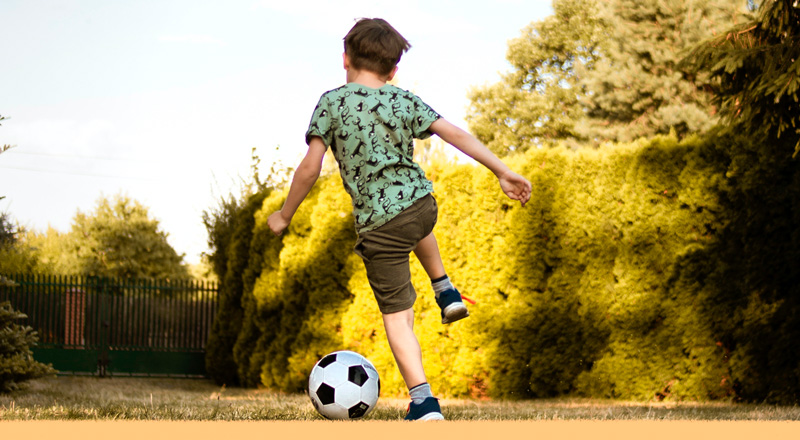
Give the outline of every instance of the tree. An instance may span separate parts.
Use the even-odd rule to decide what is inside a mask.
[[[16,241],[16,237],[17,233],[16,229],[14,225],[11,221],[7,213],[0,213],[0,249],[13,245]]]
[[[606,140],[625,141],[674,131],[680,137],[693,133],[706,131],[717,123],[716,109],[711,103],[713,96],[706,91],[709,82],[707,75],[694,75],[678,68],[683,52],[741,19],[745,4],[743,0],[608,0],[603,11],[614,32],[602,47],[602,56],[586,80],[587,96],[583,103],[587,117],[580,130],[582,138],[595,142]]]
[[[16,231],[14,226],[10,221],[8,214],[0,211],[0,286],[9,285],[13,285],[10,280],[7,279],[1,274],[5,272],[9,272],[10,266],[8,263],[8,254],[12,251],[12,247],[16,240]]]
[[[75,251],[77,246],[76,236],[68,232],[62,232],[49,226],[45,232],[30,230],[21,235],[20,245],[26,246],[32,253],[35,260],[35,271],[39,273],[66,275],[82,275],[81,268]]]
[[[470,91],[471,109],[467,118],[470,130],[496,154],[506,154],[513,151],[522,151],[551,140],[576,137],[575,123],[581,116],[579,98],[586,93],[582,85],[582,74],[591,69],[597,60],[597,47],[606,33],[607,25],[597,12],[600,6],[596,0],[553,0],[554,14],[541,21],[532,23],[522,30],[522,36],[509,42],[507,57],[513,68],[512,72],[503,75],[501,81],[493,85],[475,88]]]
[[[16,224],[7,213],[0,213],[0,286],[14,284],[10,280],[6,279],[3,275],[33,271],[37,263],[35,254],[32,249],[19,239],[26,232]]]
[[[793,150],[795,158],[800,150],[800,60],[800,3],[792,0],[770,0],[764,2],[751,20],[731,28],[717,37],[698,45],[684,60],[684,64],[695,71],[709,73],[715,81],[712,85],[716,97],[715,101],[730,124],[729,130],[748,132],[760,138],[776,139]]]
[[[30,349],[38,340],[37,334],[31,327],[19,325],[15,321],[26,318],[26,315],[14,310],[9,301],[0,302],[0,392],[7,392],[18,388],[20,382],[21,382],[55,373],[52,366],[43,364],[34,360]]]
[[[159,221],[150,218],[147,208],[136,201],[119,194],[110,200],[104,197],[98,201],[94,212],[87,215],[79,211],[74,219],[71,231],[80,271],[83,275],[95,276],[159,278],[159,279],[188,277],[188,271],[182,263],[183,255],[178,255],[167,241],[167,234],[159,229]]]
[[[553,0],[554,15],[526,27],[521,37],[510,42],[507,57],[514,69],[495,85],[474,90],[471,94],[472,110],[470,129],[494,151],[503,154],[545,144],[553,144],[548,140],[566,140],[574,146],[579,142],[597,145],[604,141],[626,141],[638,137],[674,132],[679,136],[708,129],[716,122],[715,108],[711,103],[707,76],[681,70],[678,66],[683,52],[738,19],[744,4],[743,0],[561,0]]]

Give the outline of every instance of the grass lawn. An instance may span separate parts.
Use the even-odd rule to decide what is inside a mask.
[[[0,420],[189,420],[204,421],[215,420],[236,421],[257,420],[264,421],[281,420],[294,421],[321,420],[306,395],[288,394],[258,389],[222,388],[207,380],[187,379],[114,377],[108,378],[61,376],[31,381],[15,392],[0,395]],[[626,402],[569,398],[521,401],[500,401],[445,399],[441,401],[444,415],[449,420],[506,421],[567,420],[677,420],[732,421],[736,420],[763,421],[800,421],[800,407],[725,403],[651,402]],[[382,397],[376,410],[369,416],[369,420],[399,420],[404,416],[407,400]]]

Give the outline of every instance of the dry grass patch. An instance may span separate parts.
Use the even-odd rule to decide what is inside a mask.
[[[211,381],[190,379],[138,378],[53,377],[31,381],[22,389],[9,394],[0,394],[0,420],[228,420],[284,420],[299,421],[320,419],[306,395],[281,393],[268,390],[218,387]],[[622,402],[603,400],[562,398],[521,401],[499,401],[442,399],[443,412],[449,420],[593,420],[757,420],[800,421],[800,407],[724,403],[654,402]],[[370,420],[400,420],[405,413],[407,400],[382,397]]]

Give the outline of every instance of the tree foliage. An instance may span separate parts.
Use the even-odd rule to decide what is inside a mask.
[[[509,42],[507,57],[513,69],[496,84],[472,89],[469,94],[471,105],[467,118],[470,130],[494,152],[503,155],[513,151],[521,151],[552,140],[577,137],[574,123],[583,116],[578,100],[587,93],[582,83],[584,74],[593,67],[597,60],[599,44],[606,36],[608,25],[598,14],[599,3],[595,0],[555,0],[553,4],[554,14],[523,29],[521,36]]]
[[[25,247],[35,261],[34,267],[26,271],[16,271],[20,272],[30,272],[34,273],[68,275],[75,276],[84,274],[76,253],[78,248],[76,235],[70,232],[62,232],[52,227],[48,227],[46,231],[27,230],[21,236],[20,245]]]
[[[156,278],[184,278],[188,276],[187,268],[182,263],[183,255],[179,255],[167,241],[167,234],[160,230],[158,220],[150,218],[148,209],[138,202],[122,195],[118,195],[112,198],[103,197],[99,199],[93,212],[87,214],[79,211],[74,218],[71,233],[79,270],[82,275],[94,276]]]
[[[666,134],[673,130],[681,137],[693,133],[705,131],[716,123],[715,109],[710,103],[712,96],[706,92],[707,77],[692,75],[680,69],[679,64],[684,51],[741,19],[746,3],[742,0],[609,0],[604,3],[603,14],[610,25],[610,33],[602,48],[602,54],[594,70],[587,78],[588,97],[583,103],[588,115],[581,137],[591,141],[605,140],[628,141],[638,137]]]
[[[734,131],[742,131],[764,138],[778,139],[794,151],[795,156],[800,150],[800,4],[793,0],[768,0],[762,2],[757,15],[697,47],[685,60],[685,64],[694,70],[710,74],[715,81],[712,85],[715,99]]]
[[[10,284],[10,281],[3,277],[3,274],[8,274],[35,271],[37,266],[37,259],[34,250],[29,247],[20,237],[24,237],[26,233],[19,225],[14,222],[8,213],[0,213],[0,284]]]
[[[16,227],[13,223],[8,213],[2,212],[4,213],[0,213],[0,248],[4,248],[9,247],[15,243],[17,239],[17,232]]]
[[[160,230],[158,221],[149,217],[148,209],[136,201],[122,195],[111,198],[103,197],[99,199],[94,211],[89,213],[76,212],[70,231],[62,232],[50,227],[44,232],[21,229],[12,222],[7,214],[0,215],[0,239],[0,273],[41,273],[67,275],[172,279],[189,277],[188,269],[183,263],[183,256],[178,254],[167,241],[167,234]]]
[[[507,57],[513,69],[496,84],[473,90],[470,95],[472,105],[469,120],[472,132],[499,154],[525,150],[538,145],[554,145],[553,139],[566,140],[573,147],[598,144],[604,141],[628,141],[638,137],[675,132],[679,137],[709,129],[716,121],[715,110],[707,90],[708,77],[690,73],[678,67],[684,51],[738,20],[744,8],[744,0],[553,0],[554,15],[533,23],[524,29],[520,37],[510,42]]]

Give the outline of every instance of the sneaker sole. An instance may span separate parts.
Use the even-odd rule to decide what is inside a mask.
[[[433,412],[426,414],[418,419],[416,420],[421,421],[427,421],[444,420],[444,418],[442,414],[437,412]]]
[[[469,316],[469,312],[465,305],[461,302],[458,302],[451,304],[444,309],[444,316],[442,320],[442,324],[446,324],[454,322]]]

